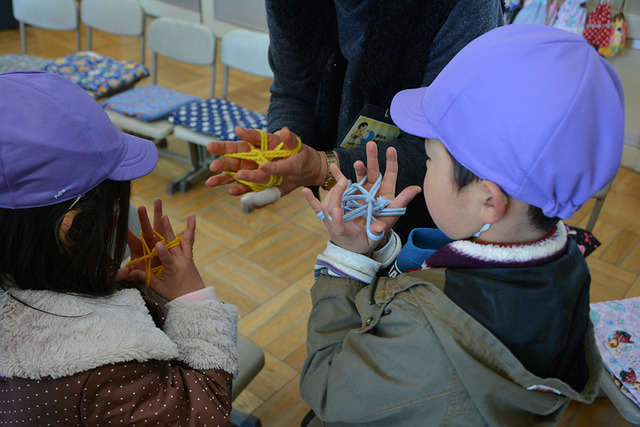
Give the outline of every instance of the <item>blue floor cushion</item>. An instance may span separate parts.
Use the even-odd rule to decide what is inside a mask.
[[[265,130],[267,125],[266,114],[257,113],[253,112],[234,103],[224,99],[213,98],[198,102],[194,102],[181,107],[170,114],[168,119],[175,124],[186,127],[193,131],[213,136],[221,140],[233,141],[240,139],[235,135],[234,126],[240,126],[244,128],[256,128]]]
[[[153,121],[168,116],[170,112],[190,102],[202,101],[202,99],[196,96],[179,92],[156,85],[146,85],[125,91],[115,95],[100,103],[101,107],[117,112],[121,114],[138,118],[145,121]]]
[[[122,61],[90,51],[79,51],[50,61],[44,68],[45,71],[65,76],[84,89],[93,92],[99,97],[105,96],[111,93],[116,92],[124,86],[130,85],[148,76],[149,72],[145,66],[134,62]]]

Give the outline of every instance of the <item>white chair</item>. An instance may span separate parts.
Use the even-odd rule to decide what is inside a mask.
[[[269,37],[267,33],[241,29],[229,31],[222,39],[220,49],[220,59],[224,66],[222,98],[226,100],[228,92],[229,74],[230,67],[243,72],[266,78],[274,78],[268,60]],[[167,190],[170,195],[178,189],[183,193],[189,190],[194,184],[210,175],[209,164],[211,159],[205,148],[208,143],[220,139],[212,135],[195,131],[183,125],[175,125],[173,132],[176,137],[188,142],[191,164],[191,170],[170,183]]]
[[[158,74],[158,55],[186,63],[211,67],[210,88],[210,96],[213,96],[215,73],[216,45],[215,37],[209,28],[203,25],[169,18],[161,17],[152,21],[147,30],[147,47],[153,52],[152,75],[153,85],[157,84]],[[166,141],[166,137],[173,131],[174,125],[165,119],[161,119],[153,121],[144,121],[135,117],[124,115],[106,108],[105,110],[114,124],[124,131],[139,135],[157,142]],[[165,151],[160,151],[164,156],[184,161],[184,157]]]
[[[92,51],[92,29],[94,29],[116,35],[123,36],[140,37],[140,63],[145,64],[145,14],[138,0],[82,0],[81,11],[81,20],[85,25],[87,29],[87,49]]]
[[[36,27],[59,31],[76,30],[77,51],[81,51],[81,41],[79,21],[79,6],[77,0],[12,0],[13,12],[15,19],[19,22],[22,50],[23,55],[27,55],[25,24]]]

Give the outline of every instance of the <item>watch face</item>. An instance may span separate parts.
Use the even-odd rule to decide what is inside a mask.
[[[328,190],[332,189],[335,185],[337,181],[336,180],[332,175],[330,175],[322,186],[323,189]]]

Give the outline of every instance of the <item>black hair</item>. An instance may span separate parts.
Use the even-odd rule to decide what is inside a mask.
[[[358,129],[362,128],[360,127],[368,126],[368,123],[366,122],[362,122],[358,125]]]
[[[537,229],[541,231],[548,232],[556,225],[559,220],[558,216],[551,218],[544,215],[544,214],[540,208],[529,204],[528,216],[530,223]],[[453,177],[456,188],[460,191],[465,187],[470,184],[477,181],[481,181],[480,178],[457,161],[454,157],[450,155],[453,165]]]
[[[124,257],[128,225],[129,203],[131,188],[130,181],[105,181],[86,193],[73,208],[78,210],[63,242],[59,238],[59,228],[62,220],[76,199],[49,206],[24,209],[12,209],[0,208],[0,235],[4,236],[3,246],[0,250],[0,281],[5,276],[11,280],[11,285],[22,289],[47,290],[93,296],[106,296],[118,289],[115,275]],[[0,283],[4,289],[9,284]]]

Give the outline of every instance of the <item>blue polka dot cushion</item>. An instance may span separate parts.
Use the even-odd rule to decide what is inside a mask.
[[[100,103],[101,107],[117,112],[121,114],[138,118],[145,121],[153,121],[166,117],[174,110],[186,104],[197,101],[201,101],[203,99],[196,96],[179,92],[156,85],[146,85],[125,91],[111,97]]]
[[[213,136],[224,141],[232,141],[239,140],[234,131],[235,126],[240,126],[246,128],[256,128],[265,130],[267,125],[266,114],[256,113],[251,111],[225,99],[212,98],[198,102],[194,102],[181,107],[170,114],[168,118],[170,122],[188,128],[193,131]]]
[[[94,92],[98,98],[119,90],[122,86],[130,85],[148,76],[149,72],[145,66],[134,62],[117,60],[91,51],[80,51],[56,59],[50,62],[44,67],[45,71],[65,76],[84,89]]]

